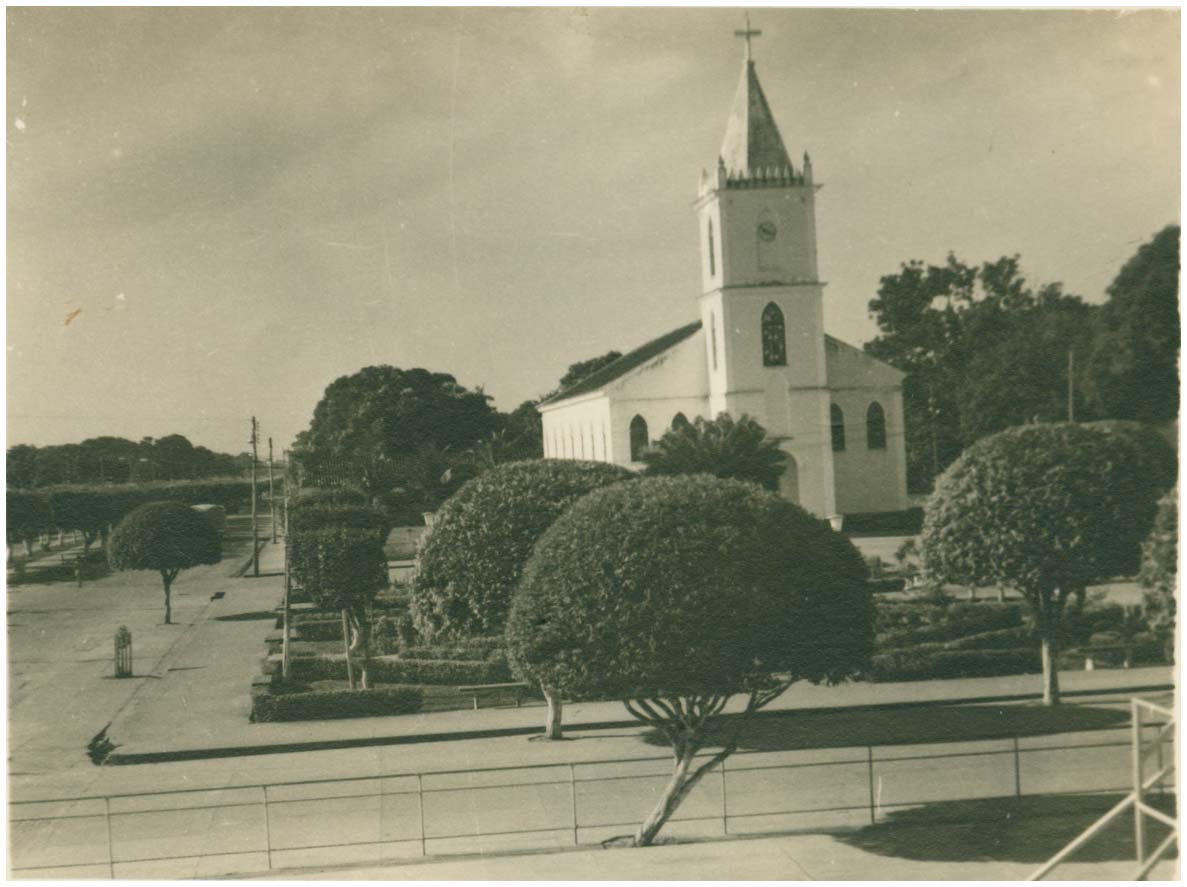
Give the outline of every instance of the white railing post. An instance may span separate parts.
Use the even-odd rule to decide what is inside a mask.
[[[420,836],[420,841],[422,857],[427,857],[425,817],[424,805],[423,782],[422,774],[418,773],[417,778],[418,810],[419,814]]]
[[[1144,823],[1142,810],[1143,796],[1142,786],[1143,778],[1143,738],[1142,734],[1143,726],[1142,707],[1136,699],[1131,702],[1132,722],[1132,766],[1134,809],[1134,834],[1136,861],[1140,867],[1145,858],[1144,837]]]
[[[110,879],[115,880],[114,867],[114,859],[112,829],[110,807],[110,799],[104,796],[105,818],[109,871]]]
[[[575,775],[575,764],[571,762],[569,768],[571,799],[571,812],[572,816],[574,847],[579,845],[578,805]]]

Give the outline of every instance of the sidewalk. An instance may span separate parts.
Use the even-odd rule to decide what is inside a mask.
[[[275,872],[259,877],[268,879],[337,880],[857,880],[1024,880],[1040,866],[1040,862],[1004,860],[977,860],[964,862],[919,860],[879,855],[846,844],[833,835],[792,835],[655,846],[650,848],[581,849],[561,852],[427,860],[379,866]],[[1136,864],[1119,860],[1072,862],[1055,869],[1052,880],[1130,880]],[[1174,880],[1177,876],[1177,860],[1164,860],[1149,874],[1149,880]],[[1057,822],[1042,825],[1049,830],[1059,829]],[[918,835],[921,845],[934,836]]]

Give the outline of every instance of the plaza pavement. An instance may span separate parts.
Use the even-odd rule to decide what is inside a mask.
[[[914,880],[1024,880],[1039,867],[1035,862],[1005,859],[921,860],[877,854],[845,842],[837,836],[805,834],[668,844],[645,848],[582,849],[558,852],[425,860],[407,863],[275,872],[256,877],[291,880],[615,880]],[[1135,865],[1120,858],[1101,860],[1071,862],[1056,868],[1049,880],[1131,880]],[[1177,859],[1158,863],[1148,880],[1177,880]],[[919,832],[912,837],[921,847],[944,838],[942,833]],[[1060,828],[1057,823],[1039,823],[1037,827],[1049,831]]]
[[[9,775],[53,771],[86,763],[87,743],[147,684],[163,679],[160,671],[171,652],[200,624],[214,592],[230,588],[250,551],[250,541],[235,521],[229,530],[224,558],[219,564],[182,571],[172,590],[174,625],[163,625],[163,593],[159,574],[153,571],[119,572],[77,586],[73,581],[11,585],[7,588],[9,693],[8,720]],[[120,625],[126,625],[132,633],[136,678],[114,678],[113,636]]]

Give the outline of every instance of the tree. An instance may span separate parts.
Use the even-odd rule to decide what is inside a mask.
[[[6,486],[24,489],[33,488],[36,484],[38,455],[38,448],[25,444],[8,447],[6,455]]]
[[[667,431],[643,456],[647,475],[658,476],[704,473],[720,477],[751,481],[771,491],[777,490],[787,457],[774,441],[766,438],[766,431],[759,423],[745,415],[736,421],[727,412],[710,421],[698,416],[694,423],[681,423]]]
[[[1018,255],[970,266],[950,254],[942,267],[913,260],[902,265],[899,273],[882,277],[877,296],[868,304],[882,334],[864,346],[867,352],[905,372],[903,395],[909,489],[927,490],[937,474],[977,438],[1021,422],[1066,418],[1067,351],[1074,348],[1085,361],[1095,309],[1065,293],[1057,282],[1033,288],[1021,274]],[[1087,418],[1091,404],[1082,398],[1077,407],[1079,417]]]
[[[431,639],[502,633],[513,592],[535,542],[560,514],[590,491],[634,477],[627,469],[605,463],[563,460],[535,460],[499,465],[467,484],[437,512],[432,529],[420,548],[410,610],[416,629]],[[560,737],[561,699],[547,683],[542,687],[549,705],[547,734],[551,739]]]
[[[453,376],[420,369],[405,370],[385,365],[365,368],[350,376],[342,376],[331,384],[316,407],[308,433],[299,435],[292,454],[316,484],[349,482],[373,494],[389,492],[395,484],[397,465],[430,446],[460,452],[497,429],[497,416],[483,391],[471,391],[459,385]]]
[[[581,381],[606,366],[622,357],[621,351],[611,350],[600,356],[581,361],[571,364],[560,380],[558,390],[563,390]]]
[[[112,535],[108,547],[109,562],[115,570],[158,570],[162,578],[165,600],[164,624],[171,624],[171,587],[178,574],[185,569],[204,564],[216,564],[221,558],[221,537],[211,522],[203,515],[186,505],[176,502],[149,502],[135,509],[120,521]]]
[[[1177,573],[1177,522],[1178,512],[1177,489],[1172,489],[1160,500],[1153,527],[1142,547],[1142,560],[1139,581],[1146,590],[1144,601],[1147,620],[1151,628],[1163,635],[1169,653],[1173,655],[1176,611]]]
[[[649,845],[697,782],[736,750],[748,718],[798,680],[833,683],[854,674],[870,658],[873,636],[873,608],[862,558],[847,540],[798,507],[749,483],[701,476],[644,479],[592,492],[561,515],[537,542],[514,597],[507,629],[508,657],[516,674],[579,700],[619,699],[634,718],[661,731],[672,745],[675,760],[671,781],[635,836],[636,845]],[[699,765],[695,759],[707,742],[707,732],[736,693],[745,696],[745,704],[724,746]]]
[[[1137,569],[1140,544],[1151,526],[1157,500],[1172,479],[1166,475],[1165,455],[1156,455],[1154,440],[1127,429],[1059,423],[1017,427],[975,442],[939,479],[926,507],[921,546],[927,574],[936,580],[967,585],[1002,585],[1016,588],[1026,600],[1034,628],[1041,639],[1045,704],[1052,705],[1060,701],[1056,660],[1064,634],[1068,600],[1082,600],[1088,584],[1119,575],[1131,575]]]
[[[1180,333],[1178,294],[1180,226],[1170,224],[1140,248],[1122,268],[1108,289],[1108,300],[1100,312],[1088,381],[1089,394],[1099,402],[1100,415],[1158,424],[1172,421],[1178,414],[1179,392],[1178,364]]]
[[[296,508],[290,515],[290,563],[293,576],[321,609],[341,611],[344,616],[344,628],[349,629],[346,652],[347,660],[358,651],[362,654],[361,687],[369,689],[370,640],[371,629],[368,611],[377,593],[388,586],[386,559],[383,547],[389,528],[383,514],[370,509],[344,508]]]

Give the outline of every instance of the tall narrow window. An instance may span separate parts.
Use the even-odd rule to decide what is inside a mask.
[[[710,333],[711,343],[712,365],[713,370],[716,371],[718,363],[717,354],[717,339],[715,313],[711,311],[710,320]]]
[[[832,450],[835,452],[841,452],[845,450],[845,436],[844,417],[841,408],[835,403],[830,406],[830,417]]]
[[[649,444],[648,428],[645,420],[637,414],[631,421],[629,426],[630,454],[631,461],[636,462],[641,461],[642,454]]]
[[[763,358],[763,366],[785,366],[787,362],[784,317],[778,306],[770,302],[762,312],[761,327]]]
[[[690,427],[691,424],[683,412],[678,412],[673,418],[669,427],[673,430],[678,430],[684,428]]]
[[[709,269],[710,278],[716,276],[715,259],[715,252],[714,233],[712,221],[709,218],[707,230],[707,242]]]
[[[871,403],[867,411],[866,421],[867,429],[867,445],[869,449],[886,449],[886,427],[884,410],[877,401]]]

